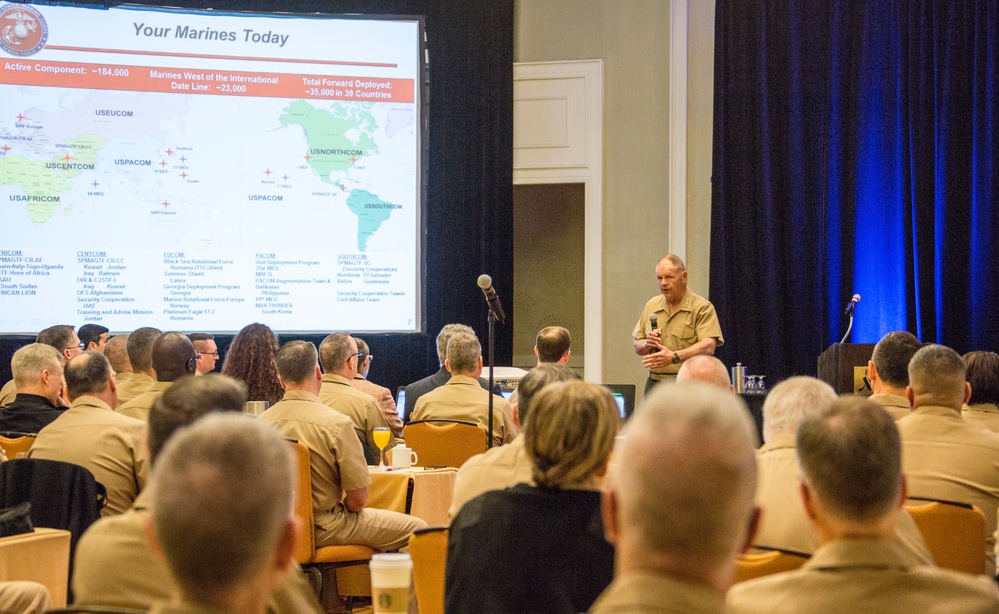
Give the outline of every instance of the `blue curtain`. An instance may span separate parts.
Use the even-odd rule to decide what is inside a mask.
[[[751,373],[768,373],[771,382],[793,374],[815,374],[817,355],[847,331],[843,307],[854,293],[861,294],[851,341],[871,344],[891,330],[909,330],[925,342],[944,343],[961,352],[979,349],[999,350],[999,189],[997,152],[999,37],[999,0],[756,0],[718,0],[716,10],[715,96],[710,297],[716,306],[727,342],[718,355],[728,363],[743,362]]]

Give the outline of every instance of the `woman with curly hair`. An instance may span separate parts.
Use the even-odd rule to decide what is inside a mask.
[[[266,401],[271,405],[280,401],[284,393],[279,381],[274,358],[279,347],[278,338],[268,326],[258,323],[253,323],[243,328],[233,339],[223,363],[222,373],[245,382],[248,388],[248,399],[252,401]]]

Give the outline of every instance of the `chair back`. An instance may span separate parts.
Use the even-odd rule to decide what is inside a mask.
[[[418,457],[417,466],[436,466],[459,467],[472,456],[485,452],[487,448],[487,434],[485,429],[476,423],[460,421],[438,420],[421,420],[412,422],[404,427],[403,436],[409,447],[415,451]]]
[[[295,514],[299,517],[301,524],[295,551],[295,558],[298,563],[305,564],[313,560],[315,549],[314,516],[311,493],[311,481],[309,449],[304,443],[294,440],[290,440],[297,467],[295,478]]]
[[[408,543],[413,564],[413,575],[414,587],[420,614],[444,614],[446,557],[449,531],[447,527],[432,527],[415,531]]]
[[[798,569],[810,558],[802,553],[795,553],[779,550],[770,550],[765,552],[755,553],[745,553],[739,556],[734,582],[736,583],[773,574]]]
[[[70,553],[70,533],[64,530],[45,528],[37,528],[34,532],[0,538],[0,581],[32,581],[43,585],[47,588],[51,602],[56,607],[64,607],[67,603]]]
[[[928,548],[936,563],[940,567],[982,575],[985,571],[985,558],[986,528],[984,515],[980,509],[971,505],[954,502],[918,500],[912,498],[907,502],[906,507],[923,536]]]
[[[36,436],[26,434],[13,437],[6,436],[13,434],[9,433],[4,435],[0,435],[0,448],[2,448],[7,459],[12,460],[18,458],[26,458],[28,452],[35,441]]]

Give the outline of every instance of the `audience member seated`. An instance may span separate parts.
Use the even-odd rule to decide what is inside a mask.
[[[249,401],[265,401],[272,405],[281,399],[283,393],[274,363],[274,357],[279,346],[277,337],[270,328],[263,324],[253,323],[243,328],[233,339],[223,363],[222,373],[243,381],[248,387]]]
[[[213,335],[205,333],[193,333],[188,336],[198,354],[196,375],[202,375],[214,371],[219,357],[218,348]]]
[[[51,606],[50,596],[47,587],[36,582],[22,581],[1,581],[0,586],[0,613],[7,614],[43,614],[48,611]]]
[[[675,612],[724,613],[724,596],[733,579],[737,555],[751,541],[759,514],[754,504],[756,469],[754,455],[757,432],[742,398],[703,383],[659,384],[646,399],[643,409],[634,415],[614,453],[614,459],[603,499],[604,526],[609,541],[616,546],[615,579],[590,610],[594,614],[625,612]]]
[[[536,486],[522,483],[507,489],[487,492],[467,502],[451,523],[447,557],[445,609],[449,614],[492,612],[549,612],[573,614],[586,610],[613,578],[614,550],[604,537],[596,477],[604,475],[620,422],[616,404],[606,387],[577,380],[547,385],[533,401],[528,427],[522,436]]]
[[[895,331],[887,334],[876,344],[871,358],[868,362],[868,376],[873,394],[871,395],[870,400],[880,405],[897,420],[910,414],[910,407],[905,391],[909,384],[908,367],[911,358],[922,346],[921,342],[911,333],[903,331]]]
[[[83,466],[93,474],[96,481],[107,489],[107,501],[102,511],[102,516],[119,514],[128,509],[145,483],[146,475],[145,429],[142,421],[120,415],[111,408],[116,404],[117,390],[113,372],[106,358],[96,351],[87,351],[69,360],[64,368],[64,376],[71,403],[69,409],[40,431],[28,457],[63,461]]]
[[[61,365],[64,366],[69,359],[81,352],[81,343],[73,326],[65,325],[56,325],[40,331],[36,337],[35,342],[51,346],[60,354]],[[6,406],[14,400],[17,393],[15,380],[11,379],[0,390],[0,406]]]
[[[177,332],[168,332],[159,336],[153,343],[151,353],[152,366],[156,376],[156,382],[149,390],[117,408],[119,412],[124,415],[146,421],[153,403],[178,379],[196,372],[197,355],[192,343],[185,334]]]
[[[378,458],[380,448],[375,444],[373,433],[375,427],[389,427],[375,398],[354,388],[351,383],[357,373],[359,353],[356,341],[346,333],[336,333],[325,337],[320,346],[319,355],[323,370],[321,390],[318,394],[321,402],[351,419],[358,436],[367,446],[374,458]],[[395,447],[395,437],[391,435],[387,448]]]
[[[451,374],[444,366],[446,358],[447,345],[451,337],[458,332],[463,332],[474,335],[474,330],[466,325],[453,323],[443,326],[436,339],[436,343],[439,360],[439,370],[432,375],[407,385],[403,421],[407,424],[411,419],[411,415],[420,397],[425,394],[447,383],[451,378]],[[479,384],[484,390],[488,390],[488,382],[480,377]],[[498,392],[498,388],[493,392]]]
[[[445,363],[445,367],[452,375],[451,379],[444,385],[421,396],[410,418],[412,421],[432,419],[470,421],[488,429],[488,415],[489,391],[482,388],[477,381],[482,369],[481,345],[475,335],[466,333],[455,333],[448,342]],[[493,395],[493,444],[499,445],[513,441],[519,431],[513,422],[509,404],[501,396]]]
[[[329,408],[320,401],[319,396],[323,381],[315,345],[304,341],[290,341],[277,352],[276,362],[282,385],[286,391],[283,399],[259,416],[259,420],[273,423],[284,436],[300,441],[309,448],[316,543],[317,547],[350,544],[365,545],[382,551],[397,549],[405,545],[413,531],[428,526],[421,519],[391,511],[366,508],[370,478],[360,441],[355,434],[353,422],[346,416]]]
[[[804,418],[797,434],[797,452],[803,476],[799,494],[821,546],[800,569],[734,585],[728,596],[728,610],[731,614],[830,613],[851,612],[994,613],[999,611],[999,589],[991,579],[913,563],[895,540],[895,522],[906,498],[906,481],[901,469],[901,444],[892,416],[864,398],[844,397],[826,408]]]
[[[534,352],[537,359],[536,366],[547,364],[567,365],[571,355],[571,336],[568,330],[560,326],[548,326],[540,330],[536,336],[536,343],[534,347]],[[508,401],[512,408],[519,403],[519,390],[515,390],[509,397]]]
[[[62,403],[63,386],[61,356],[55,349],[45,344],[33,343],[16,350],[11,361],[11,367],[17,392],[15,400],[5,407],[0,408],[0,432],[36,433],[56,419],[66,408]]]
[[[118,403],[118,408],[151,389],[156,384],[155,371],[152,365],[152,347],[154,342],[163,333],[159,329],[148,327],[142,327],[129,334],[126,343],[126,349],[132,373],[125,383],[119,384]]]
[[[401,438],[402,434],[403,424],[396,407],[392,394],[389,389],[369,381],[367,377],[373,357],[370,353],[368,345],[361,338],[354,337],[359,352],[358,367],[358,372],[351,381],[351,385],[356,389],[374,398],[385,419],[386,423],[391,429],[393,436]]]
[[[967,369],[966,378],[971,387],[971,395],[969,400],[962,408],[962,416],[966,421],[979,424],[993,431],[999,432],[999,354],[985,351],[975,351],[967,353],[963,357]]]
[[[78,334],[80,341],[82,350],[93,350],[102,353],[109,339],[109,328],[98,324],[85,324],[79,328]]]
[[[682,363],[676,377],[676,383],[691,382],[701,382],[713,385],[720,388],[734,392],[733,386],[727,368],[717,357],[700,354],[693,356]]]
[[[125,334],[117,335],[109,339],[105,345],[103,353],[110,363],[112,368],[116,374],[116,381],[119,387],[130,379],[132,375],[132,368],[127,353],[127,342],[129,334]]]
[[[806,554],[812,554],[820,545],[798,496],[800,471],[797,458],[796,433],[802,420],[832,404],[838,397],[830,385],[812,377],[798,376],[782,381],[769,392],[763,406],[763,426],[764,444],[757,453],[758,477],[756,501],[762,510],[759,529],[753,544],[761,548],[780,549]],[[896,536],[903,551],[913,564],[933,564],[933,560],[921,532],[907,511],[901,510],[896,527]]]
[[[524,437],[518,437],[511,444],[492,448],[484,453],[473,456],[461,466],[456,477],[449,514],[452,519],[466,502],[488,491],[504,489],[521,483],[533,484],[532,477],[533,467],[525,450]],[[514,423],[526,433],[529,427],[528,416],[535,397],[546,385],[555,382],[579,379],[578,375],[568,367],[552,364],[540,364],[520,379],[517,389],[518,402],[511,405]]]
[[[217,415],[206,417],[176,435],[163,451],[151,481],[157,506],[153,509],[150,538],[163,555],[176,584],[170,605],[159,603],[149,611],[155,614],[263,614],[272,594],[293,567],[295,540],[300,520],[293,515],[293,490],[294,462],[288,444],[266,425],[240,415]]]
[[[917,351],[908,365],[910,385],[905,392],[913,409],[910,414],[897,422],[903,445],[903,469],[908,476],[909,496],[914,497],[961,502],[977,506],[985,515],[988,544],[983,544],[986,558],[986,574],[995,575],[994,535],[999,505],[999,433],[995,433],[962,419],[961,408],[970,398],[971,391],[965,377],[965,366],[961,356],[951,349],[940,345],[929,345]]]
[[[141,492],[129,510],[120,515],[102,519],[90,527],[77,546],[72,585],[76,603],[81,605],[147,609],[156,601],[168,599],[176,587],[163,558],[154,555],[146,538],[146,526],[152,513],[154,488],[147,488]],[[151,465],[155,467],[165,445],[178,431],[210,413],[221,412],[241,413],[247,397],[245,384],[227,376],[213,374],[206,377],[183,379],[164,393],[154,404],[149,416],[147,441]],[[301,569],[297,567],[274,594],[267,608],[272,614],[297,614],[301,612],[319,613],[320,606]]]

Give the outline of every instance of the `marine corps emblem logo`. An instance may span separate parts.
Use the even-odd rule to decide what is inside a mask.
[[[46,43],[48,32],[46,21],[36,8],[28,5],[11,3],[0,6],[0,48],[12,55],[22,57],[33,55],[42,49]]]

